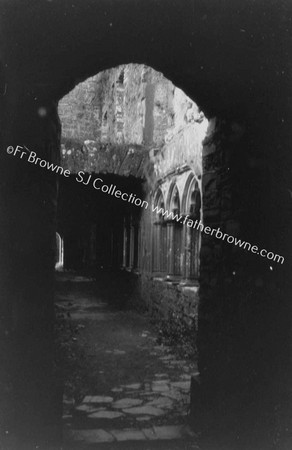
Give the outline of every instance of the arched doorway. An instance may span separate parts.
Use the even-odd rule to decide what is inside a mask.
[[[289,32],[290,8],[286,2],[235,2],[225,8],[206,1],[186,2],[186,8],[180,8],[181,2],[138,2],[93,2],[85,0],[77,4],[65,1],[56,7],[54,2],[32,2],[31,8],[18,2],[4,2],[3,26],[4,62],[3,108],[6,118],[4,122],[2,180],[10,199],[3,204],[3,235],[1,253],[5,262],[1,265],[3,297],[9,305],[14,298],[27,305],[28,313],[22,317],[27,332],[18,342],[22,342],[25,356],[31,347],[31,334],[36,322],[45,324],[52,315],[52,291],[53,251],[55,236],[54,214],[56,195],[55,181],[26,170],[13,159],[8,162],[5,150],[12,142],[25,141],[26,146],[37,147],[42,157],[58,161],[58,123],[55,103],[77,83],[107,67],[130,61],[142,61],[160,70],[198,102],[208,117],[215,117],[204,150],[204,174],[202,182],[203,219],[211,226],[223,227],[228,234],[240,229],[246,239],[267,242],[280,254],[286,254],[291,237],[290,160],[290,69],[287,55],[291,54]],[[226,405],[225,414],[234,402],[226,403],[227,393],[232,399],[234,392],[248,393],[251,384],[260,399],[262,383],[270,375],[269,388],[265,391],[278,392],[273,383],[282,376],[277,371],[286,366],[285,357],[288,327],[290,263],[276,270],[254,256],[226,250],[222,244],[212,245],[209,238],[202,235],[202,262],[200,275],[204,282],[200,314],[202,319],[199,357],[204,381],[200,388],[211,402],[217,398],[216,405]],[[260,410],[273,410],[276,400],[260,409],[261,401],[257,399]],[[44,352],[41,345],[33,360],[38,362]],[[218,386],[223,398],[214,396],[213,386]],[[43,107],[50,113],[46,115],[36,113]],[[255,400],[246,394],[245,399],[249,405]],[[23,33],[24,23],[32,26]],[[222,411],[217,409],[217,417],[222,417]],[[37,373],[32,366],[31,375]],[[20,14],[15,14],[16,4]],[[36,367],[46,367],[36,362]],[[32,45],[36,38],[39,45]]]
[[[60,271],[62,271],[64,268],[64,242],[59,233],[56,233],[56,249],[55,266],[55,270]]]
[[[72,372],[65,377],[65,411],[73,430],[65,436],[73,441],[81,435],[88,439],[85,429],[77,433],[75,422],[83,410],[83,422],[109,417],[106,433],[114,434],[110,419],[121,418],[140,439],[144,437],[137,425],[145,420],[146,435],[151,426],[172,427],[172,418],[176,417],[177,425],[183,428],[189,408],[191,375],[198,372],[194,345],[197,327],[198,295],[183,285],[183,226],[174,216],[182,215],[182,199],[189,173],[202,174],[202,143],[208,127],[208,120],[193,101],[162,74],[145,65],[129,64],[104,71],[82,82],[59,102],[59,113],[62,125],[61,158],[63,168],[71,172],[68,178],[60,179],[59,192],[59,207],[57,221],[66,242],[66,267],[72,270],[70,287],[65,294],[59,282],[57,293],[60,307],[68,308],[73,325],[76,315],[81,326],[80,337],[82,342],[89,340],[88,346],[97,345],[85,330],[99,328],[103,330],[97,338],[102,349],[106,340],[112,341],[107,329],[117,328],[115,348],[108,347],[106,355],[97,349],[98,358],[89,373],[83,374],[83,385],[74,389],[72,400]],[[135,332],[142,317],[135,316],[136,327],[132,332],[134,338],[130,339],[127,321],[121,316],[119,324],[105,326],[94,319],[99,317],[96,311],[99,297],[107,304],[117,307],[116,296],[121,299],[126,296],[131,299],[132,308],[128,307],[128,314],[134,314],[134,308],[150,313],[157,327],[163,320],[168,326],[155,337],[146,329]],[[179,357],[164,353],[167,341],[174,348],[175,339],[170,343],[167,328],[180,329],[180,339],[188,340],[188,344],[177,343],[177,350],[181,355],[181,367],[171,374],[174,364],[165,362]],[[91,415],[100,394],[109,398],[106,410]],[[149,352],[147,363],[143,361],[140,348],[141,335]],[[165,358],[164,375],[160,381],[158,369],[161,359]],[[161,355],[153,346],[155,339],[163,339]],[[108,371],[114,355],[120,372]],[[110,317],[103,311],[103,322],[113,320],[113,312]],[[104,367],[100,375],[95,372],[99,362]],[[94,313],[91,320],[86,315],[90,308]],[[91,375],[98,379],[98,389],[93,383]],[[133,355],[130,364],[126,356],[128,351]],[[170,397],[164,398],[161,392],[168,392]],[[87,356],[82,360],[85,367],[88,363]],[[120,300],[118,306],[125,307],[125,302]],[[82,351],[87,355],[88,350],[84,344]],[[88,391],[85,396],[75,390]],[[73,406],[68,408],[70,394]],[[149,368],[144,375],[144,362]],[[125,425],[118,432],[125,434]],[[118,360],[123,353],[124,359]]]

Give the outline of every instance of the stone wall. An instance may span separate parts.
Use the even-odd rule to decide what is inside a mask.
[[[177,324],[184,323],[192,330],[196,332],[198,316],[199,288],[198,286],[184,286],[165,281],[163,278],[142,274],[139,284],[144,300],[150,313],[154,316],[164,320],[175,321]]]

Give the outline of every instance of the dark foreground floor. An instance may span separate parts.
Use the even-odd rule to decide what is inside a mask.
[[[102,276],[95,279],[70,273],[57,274],[56,308],[58,315],[58,332],[60,348],[65,362],[64,367],[65,390],[63,400],[63,446],[34,445],[23,443],[8,434],[0,444],[0,450],[157,450],[271,450],[288,450],[292,449],[288,444],[283,447],[250,444],[248,438],[244,444],[239,444],[231,430],[224,430],[222,439],[212,438],[212,429],[208,429],[208,436],[199,436],[193,432],[193,423],[189,421],[190,399],[190,378],[198,372],[194,361],[181,356],[174,348],[164,345],[158,345],[157,332],[146,315],[137,313],[135,308],[129,306],[127,301],[128,295],[126,284],[117,277]]]

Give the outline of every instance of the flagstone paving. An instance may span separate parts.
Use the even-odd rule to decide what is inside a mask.
[[[67,320],[74,325],[79,326],[75,347],[83,350],[84,356],[78,368],[80,372],[77,377],[79,389],[71,394],[69,389],[65,390],[63,414],[65,444],[101,444],[130,441],[137,442],[164,440],[194,440],[194,435],[186,424],[189,411],[191,374],[197,374],[197,366],[192,362],[177,358],[170,347],[156,344],[155,332],[150,326],[146,318],[129,309],[125,311],[113,308],[109,299],[105,295],[97,296],[96,283],[91,280],[86,284],[83,277],[79,284],[76,280],[65,287],[59,282],[58,304],[71,315]]]
[[[144,406],[126,409],[123,410],[125,413],[137,416],[142,414],[143,415],[147,414],[151,416],[161,416],[167,413],[166,412],[166,411],[154,407],[152,406],[146,405]]]
[[[140,405],[143,403],[143,400],[130,398],[125,398],[123,399],[118,400],[112,405],[114,408],[118,408],[122,409],[135,406]]]

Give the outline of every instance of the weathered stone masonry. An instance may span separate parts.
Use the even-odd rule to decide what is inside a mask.
[[[123,240],[123,260],[118,262],[109,257],[114,267],[119,265],[136,276],[135,302],[137,307],[140,300],[155,314],[168,321],[185,322],[195,330],[198,309],[200,233],[154,212],[153,206],[186,217],[201,219],[202,142],[206,133],[208,122],[204,115],[188,97],[160,74],[145,66],[127,65],[101,73],[78,86],[59,103],[59,111],[63,127],[62,147],[63,163],[73,174],[79,171],[101,173],[112,173],[126,176],[133,175],[141,179],[148,208],[142,208],[141,215],[137,207],[125,212]],[[96,235],[92,247],[101,239]]]

